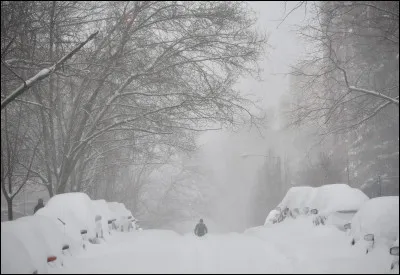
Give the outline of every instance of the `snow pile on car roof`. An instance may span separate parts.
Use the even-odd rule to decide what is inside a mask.
[[[41,215],[50,217],[65,223],[66,231],[74,240],[81,240],[80,231],[83,230],[87,230],[89,237],[95,237],[95,218],[96,214],[91,200],[87,194],[75,192],[77,193],[66,193],[53,196],[48,202],[45,207],[39,210],[35,215]]]
[[[353,188],[346,184],[333,184],[329,185],[325,185],[320,187],[300,186],[290,188],[285,196],[277,208],[271,211],[266,219],[265,224],[269,224],[273,218],[277,215],[277,211],[283,211],[286,207],[290,210],[298,208],[300,211],[306,208],[313,209],[317,209],[319,214],[323,215],[327,215],[333,212],[340,211],[356,211],[369,199],[360,189]]]
[[[290,188],[287,194],[279,205],[280,209],[289,208],[288,209],[309,207],[310,208],[316,208],[321,214],[334,212],[335,211],[358,210],[369,198],[359,189],[353,188],[346,184],[332,184],[315,188],[306,186],[302,187],[294,187]]]

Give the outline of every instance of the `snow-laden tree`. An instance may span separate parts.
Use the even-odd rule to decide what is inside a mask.
[[[78,2],[36,1],[32,2],[2,2],[2,97],[6,98],[25,79],[29,79],[58,61],[94,33],[98,34],[49,76],[37,82],[27,91],[10,104],[21,105],[23,110],[29,105],[37,121],[30,126],[40,131],[41,138],[37,150],[39,157],[34,161],[30,170],[48,189],[50,195],[70,191],[92,190],[98,182],[116,179],[120,167],[143,164],[147,161],[156,162],[171,150],[192,150],[196,132],[229,126],[238,127],[244,119],[255,123],[256,119],[250,111],[251,103],[232,88],[239,76],[248,73],[257,73],[257,62],[265,44],[265,38],[257,34],[253,27],[256,20],[245,2],[182,2],[172,1]],[[154,152],[153,159],[147,160],[149,151]]]
[[[298,33],[309,42],[309,54],[294,67],[292,71],[294,85],[291,116],[289,120],[292,125],[304,125],[315,130],[324,140],[322,151],[333,151],[342,164],[340,171],[342,177],[352,185],[359,186],[369,179],[375,180],[378,175],[386,175],[398,184],[398,137],[399,55],[398,49],[399,37],[399,3],[392,1],[336,1],[313,3],[303,1],[295,8],[304,7],[310,16],[308,23],[298,28]]]
[[[296,104],[294,121],[315,121],[320,126],[324,133],[344,133],[357,128],[379,113],[395,107],[398,113],[398,25],[399,21],[398,2],[373,2],[332,1],[313,5],[311,11],[314,15],[307,24],[299,29],[299,34],[311,42],[309,56],[293,69],[293,74],[302,77],[301,100]]]

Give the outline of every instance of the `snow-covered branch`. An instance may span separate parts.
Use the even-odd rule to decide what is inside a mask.
[[[378,92],[370,90],[359,88],[353,86],[349,86],[348,89],[354,91],[359,92],[370,95],[381,98],[387,100],[392,103],[393,103],[398,106],[399,104],[399,100],[395,98],[393,98]]]
[[[27,80],[7,97],[1,102],[1,109],[5,108],[8,104],[27,90],[33,85],[37,82],[46,78],[51,74],[57,70],[69,59],[98,34],[98,30],[92,34],[84,41],[58,61],[52,66],[48,68],[43,69],[38,73],[34,76]]]

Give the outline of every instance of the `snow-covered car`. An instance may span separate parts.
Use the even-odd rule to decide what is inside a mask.
[[[75,192],[73,193],[69,193],[59,194],[52,197],[45,206],[35,213],[35,216],[45,216],[50,217],[57,221],[58,223],[63,225],[63,230],[65,230],[67,235],[72,237],[76,243],[80,243],[82,238],[81,234],[81,230],[86,230],[88,238],[96,238],[96,215],[99,215],[94,210],[95,208],[93,202],[88,195],[84,193]]]
[[[266,224],[274,224],[278,222],[279,218],[282,214],[279,208],[278,208],[271,210],[267,217],[265,223]]]
[[[93,207],[92,208],[95,215],[96,227],[96,231],[97,235],[100,235],[104,237],[102,238],[107,238],[107,236],[111,234],[112,226],[112,213],[109,208],[108,203],[104,200],[92,200]],[[96,216],[100,216],[101,218],[100,219]]]
[[[111,213],[110,216],[111,214],[112,219],[114,219],[114,223],[117,230],[123,232],[121,231],[127,232],[131,231],[131,229],[135,228],[134,224],[136,220],[133,216],[131,212],[127,209],[123,203],[113,202],[108,202],[108,206]]]
[[[294,218],[294,219],[298,217],[301,213],[300,214],[300,210],[299,208],[295,208],[291,210],[289,210],[289,213],[290,217]]]
[[[356,214],[357,210],[351,209],[352,210],[348,210],[336,211],[330,214],[328,222],[331,224],[333,224],[339,229],[343,231],[346,231],[351,228],[351,220],[354,216]]]
[[[353,188],[346,184],[333,184],[319,187],[315,189],[315,193],[312,202],[310,203],[311,207],[318,210],[317,216],[314,220],[316,223],[319,219],[321,224],[328,224],[336,226],[339,230],[345,230],[344,225],[350,222],[352,218],[358,210],[369,199],[360,189]]]
[[[118,222],[121,227],[128,229],[130,224],[133,229],[136,220],[123,203],[109,203],[103,200],[92,201],[87,194],[75,192],[53,196],[44,207],[38,210],[34,215],[23,217],[13,221],[2,222],[1,227],[1,273],[47,273],[49,268],[62,267],[66,255],[72,255],[85,249],[89,243],[101,243],[101,237],[105,237],[109,231],[109,221]]]
[[[382,243],[390,247],[398,239],[399,233],[399,196],[388,196],[384,197],[379,197],[366,201],[354,216],[351,221],[351,226],[350,235],[353,237],[351,243],[365,246],[366,252],[367,253],[373,248],[376,242]]]
[[[54,219],[47,217],[34,215],[23,217],[13,221],[2,222],[1,227],[1,273],[32,273],[36,271],[38,273],[47,273],[49,265],[61,267],[63,260],[63,247],[69,247],[72,240],[63,234],[62,227]]]
[[[397,268],[398,269],[399,269],[399,238],[397,238],[397,239],[390,248],[389,251],[389,252],[393,257],[393,258],[390,269],[393,270]],[[398,274],[398,270],[397,271]]]
[[[36,264],[32,259],[27,249],[19,238],[15,235],[10,232],[1,232],[1,274],[36,274],[41,266]]]
[[[139,230],[140,228],[139,221],[135,218],[133,216],[129,216],[128,219],[130,222],[130,223],[128,227],[128,231]]]
[[[344,225],[349,223],[354,215],[364,202],[370,199],[359,189],[353,188],[346,184],[332,184],[315,188],[307,186],[295,187],[290,188],[286,195],[276,209],[270,212],[266,220],[266,225],[277,216],[277,209],[285,209],[281,212],[281,216],[276,220],[283,220],[288,217],[295,218],[301,215],[311,215],[315,216],[312,222],[316,225],[332,224],[342,230],[345,230]]]

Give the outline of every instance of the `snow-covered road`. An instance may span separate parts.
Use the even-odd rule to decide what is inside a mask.
[[[372,252],[366,255],[363,246],[350,246],[350,238],[332,226],[314,227],[310,221],[297,219],[268,227],[253,228],[241,234],[237,233],[221,234],[210,234],[200,239],[191,234],[180,235],[172,231],[162,230],[149,230],[126,233],[115,232],[106,242],[96,245],[90,245],[87,250],[78,255],[72,255],[65,259],[63,268],[56,267],[48,271],[55,273],[388,273],[391,260],[386,247],[378,244]]]

